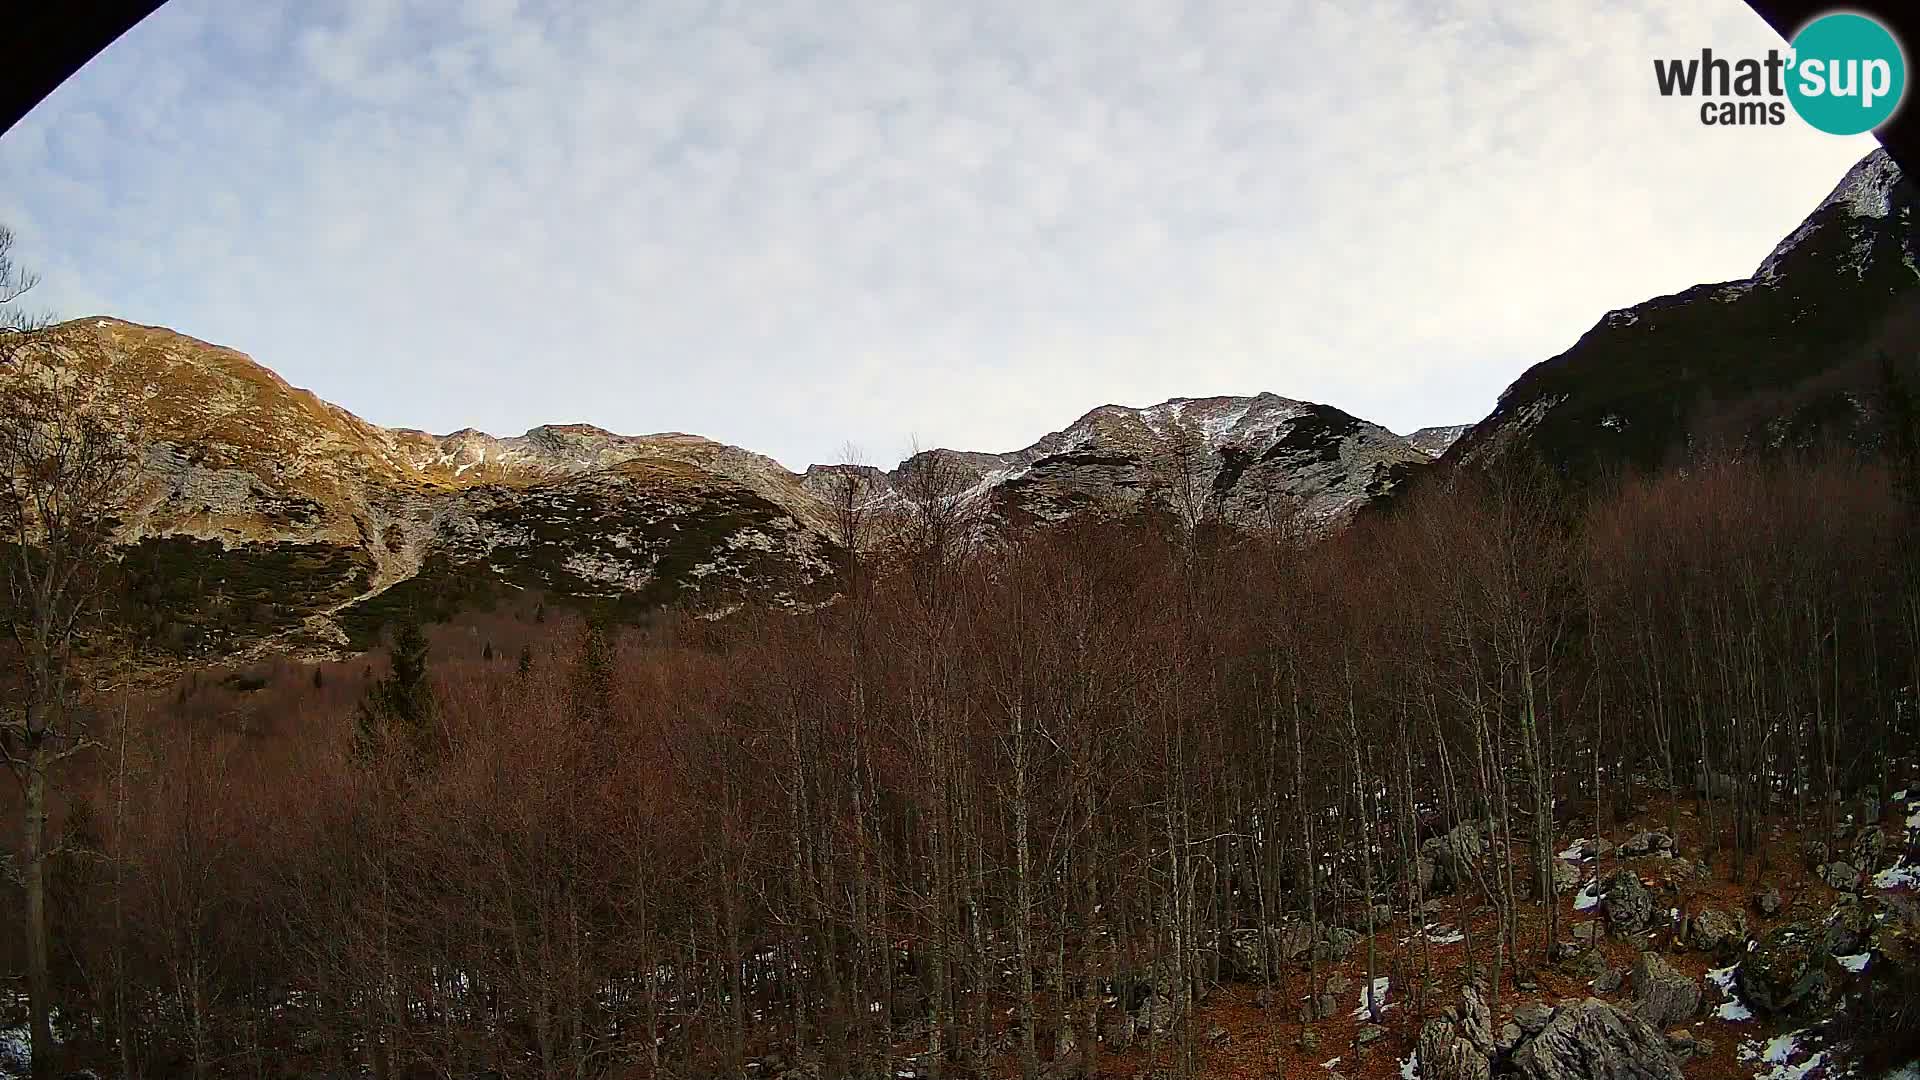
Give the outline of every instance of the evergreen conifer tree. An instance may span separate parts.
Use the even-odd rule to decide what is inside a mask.
[[[582,632],[573,674],[574,713],[581,719],[596,726],[605,726],[611,720],[613,699],[613,637],[604,619],[596,616],[588,619]]]
[[[410,619],[399,628],[393,640],[390,671],[385,677],[374,683],[361,703],[356,719],[356,748],[365,758],[390,750],[394,738],[399,738],[415,753],[424,754],[429,750],[434,711],[432,691],[427,681],[428,644],[417,620]]]

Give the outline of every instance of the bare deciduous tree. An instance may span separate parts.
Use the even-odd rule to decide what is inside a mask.
[[[0,223],[0,332],[25,332],[40,329],[50,324],[51,316],[43,311],[26,309],[19,301],[41,282],[38,273],[15,262],[12,252],[16,238],[11,229]]]
[[[921,451],[918,447],[901,467],[898,485],[904,504],[900,531],[923,601],[937,608],[960,559],[975,539],[983,521],[983,505],[972,491],[967,467],[959,454],[944,450]]]
[[[1188,534],[1214,519],[1220,508],[1213,482],[1217,467],[1212,449],[1202,428],[1183,413],[1175,413],[1168,421],[1160,442],[1154,449],[1150,463],[1154,482],[1164,493],[1168,508],[1175,516],[1184,533]]]
[[[6,562],[6,620],[18,648],[24,677],[23,700],[0,723],[0,755],[24,788],[23,855],[34,1076],[53,1076],[47,894],[49,851],[46,832],[50,778],[61,763],[89,746],[84,719],[74,710],[80,678],[75,656],[90,617],[96,614],[108,580],[113,535],[134,475],[131,442],[97,386],[82,382],[72,372],[38,364],[48,346],[40,331],[0,337],[0,536]]]
[[[876,483],[873,469],[865,463],[859,450],[850,443],[843,449],[842,463],[829,469],[825,495],[834,540],[845,550],[847,586],[850,592],[856,589],[862,556],[876,541],[876,516],[881,503],[880,485]]]

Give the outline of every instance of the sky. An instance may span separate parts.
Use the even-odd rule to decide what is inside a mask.
[[[1704,128],[1696,104],[1657,95],[1652,59],[1784,47],[1741,0],[563,0],[170,0],[0,137],[0,215],[44,280],[36,299],[64,317],[110,314],[232,347],[370,421],[443,433],[468,426],[506,436],[543,423],[590,423],[621,433],[688,431],[769,454],[794,470],[844,454],[889,466],[912,445],[1013,451],[1100,405],[1267,391],[1331,404],[1395,430],[1479,420],[1521,371],[1564,350],[1608,311],[1703,282],[1744,278],[1874,143],[1822,134],[1792,117],[1784,127]]]

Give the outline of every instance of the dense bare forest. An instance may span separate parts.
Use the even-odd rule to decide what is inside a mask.
[[[825,1076],[1103,1075],[1116,1061],[1191,1076],[1209,1032],[1190,1018],[1219,986],[1239,986],[1289,1024],[1354,1010],[1356,993],[1334,965],[1361,966],[1359,1018],[1429,1013],[1470,963],[1497,1022],[1505,995],[1598,946],[1564,924],[1565,893],[1598,889],[1617,850],[1576,869],[1556,846],[1635,830],[1701,838],[1688,857],[1744,888],[1779,871],[1780,837],[1860,838],[1831,857],[1858,881],[1906,856],[1910,835],[1851,826],[1903,782],[1920,715],[1920,523],[1900,466],[1844,456],[1715,463],[1613,482],[1578,500],[1523,470],[1438,484],[1330,539],[1307,539],[1280,514],[1264,528],[1225,528],[1195,505],[1162,521],[1061,527],[971,544],[977,525],[934,477],[914,490],[892,554],[848,558],[842,599],[810,613],[672,617],[621,629],[530,598],[423,634],[404,626],[378,658],[187,677],[163,692],[103,689],[89,700],[95,745],[60,768],[50,886],[58,1018],[72,1057],[127,1075],[686,1076],[803,1070]],[[1417,928],[1446,915],[1465,939],[1445,953]],[[840,524],[849,537],[874,527],[851,491]],[[6,919],[8,968],[25,947]]]

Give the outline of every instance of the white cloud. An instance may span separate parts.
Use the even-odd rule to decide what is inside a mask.
[[[908,442],[1011,450],[1098,404],[1265,390],[1326,401],[1397,428],[1476,419],[1520,370],[1567,347],[1605,311],[1698,282],[1744,276],[1872,143],[1788,127],[1715,131],[1652,86],[1654,56],[1760,52],[1779,43],[1740,0],[1667,3],[1161,0],[1039,5],[1009,0],[686,0],[659,4],[377,3],[310,5],[172,0],[0,140],[0,210],[46,273],[45,300],[71,315],[114,313],[231,345],[378,423],[516,432],[539,422],[588,421],[621,431],[690,430],[771,453],[797,468],[854,440],[880,459]]]

